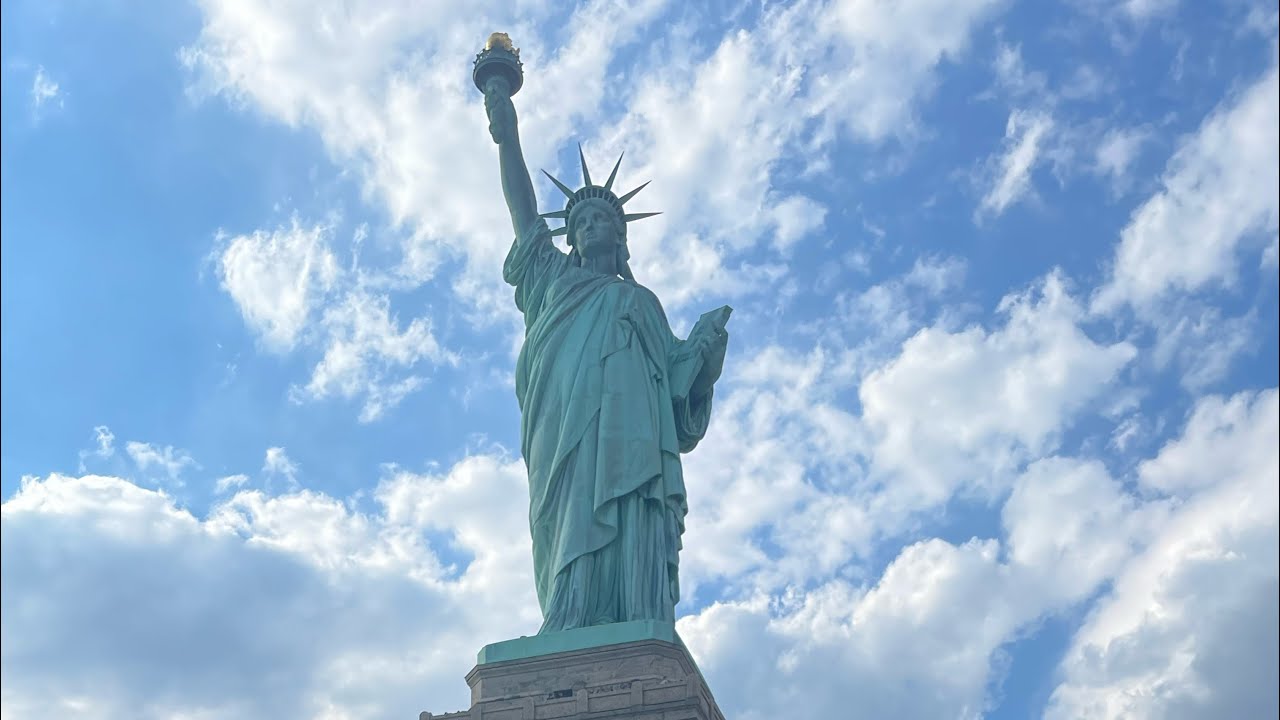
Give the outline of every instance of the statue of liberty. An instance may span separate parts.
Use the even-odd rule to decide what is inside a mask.
[[[628,264],[627,223],[656,213],[627,214],[622,208],[644,185],[619,197],[612,191],[621,157],[603,186],[593,183],[580,147],[584,187],[576,191],[547,174],[567,199],[564,209],[539,215],[532,183],[522,154],[512,96],[524,81],[518,54],[504,34],[495,33],[477,58],[473,78],[484,95],[491,136],[498,148],[502,188],[516,237],[503,267],[503,279],[515,288],[515,301],[525,320],[525,338],[516,366],[516,392],[521,412],[521,448],[529,476],[531,530],[537,594],[544,620],[540,633],[635,620],[674,621],[674,606],[679,599],[678,563],[687,505],[680,455],[693,449],[707,431],[715,383],[721,374],[727,343],[728,306],[703,315],[685,341],[674,336],[657,296],[635,281]],[[567,253],[552,244],[556,235],[566,235]],[[551,230],[545,218],[564,219],[564,226]]]

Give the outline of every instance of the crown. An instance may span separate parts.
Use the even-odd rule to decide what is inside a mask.
[[[579,152],[584,185],[581,189],[574,191],[545,170],[543,172],[567,198],[567,202],[563,210],[540,214],[541,218],[555,218],[564,219],[566,224],[551,231],[552,236],[568,235],[568,220],[574,207],[578,203],[589,199],[602,200],[614,210],[624,223],[649,217],[660,214],[659,212],[633,213],[625,213],[623,206],[650,183],[646,182],[620,197],[611,190],[623,156],[620,156],[606,182],[603,186],[593,184],[580,143]]]

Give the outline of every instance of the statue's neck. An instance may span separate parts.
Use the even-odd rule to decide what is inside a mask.
[[[593,272],[604,275],[611,276],[618,276],[617,253],[606,253],[599,256],[583,258],[583,267]]]

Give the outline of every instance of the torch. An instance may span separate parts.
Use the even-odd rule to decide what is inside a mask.
[[[505,33],[495,32],[490,35],[483,50],[477,54],[473,69],[473,80],[481,93],[487,93],[489,81],[496,76],[506,78],[510,96],[514,96],[523,85],[523,71],[518,49],[513,47],[510,37]]]

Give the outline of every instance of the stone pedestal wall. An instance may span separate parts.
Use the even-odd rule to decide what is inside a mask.
[[[639,640],[530,657],[478,664],[465,678],[473,691],[471,709],[439,715],[421,713],[420,720],[725,720],[704,680],[684,645],[657,639]]]

